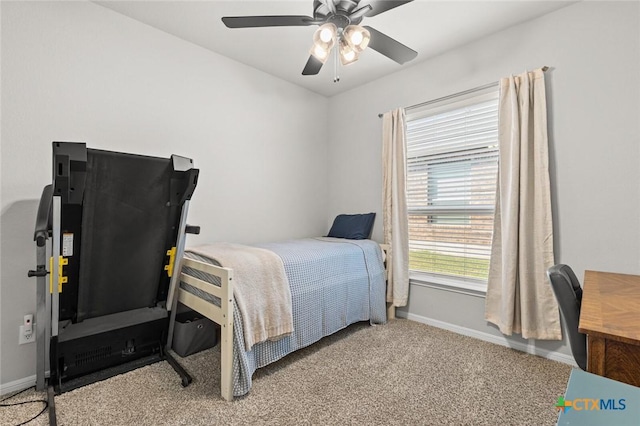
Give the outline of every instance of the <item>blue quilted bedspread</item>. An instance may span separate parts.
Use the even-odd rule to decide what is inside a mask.
[[[251,387],[253,373],[259,368],[276,361],[298,349],[305,347],[353,323],[367,320],[374,324],[386,323],[385,284],[385,273],[379,244],[370,240],[350,240],[331,238],[312,238],[275,243],[263,244],[257,246],[273,251],[281,257],[291,288],[294,328],[293,334],[276,341],[267,341],[254,345],[250,351],[245,352],[241,313],[234,304],[234,357],[233,362],[234,396],[246,395]],[[202,292],[182,282],[181,287],[202,297]],[[190,252],[186,252],[185,257],[216,263]],[[185,273],[198,276],[196,271],[184,268]],[[218,305],[220,300],[210,300]]]

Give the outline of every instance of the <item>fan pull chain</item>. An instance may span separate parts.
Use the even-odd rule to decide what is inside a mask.
[[[338,83],[340,80],[340,78],[338,74],[338,70],[339,64],[338,65],[339,59],[339,52],[340,38],[338,38],[338,43],[337,41],[336,45],[333,50],[334,54],[334,83]]]

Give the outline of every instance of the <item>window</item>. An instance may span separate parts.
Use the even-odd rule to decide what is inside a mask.
[[[407,114],[407,197],[409,221],[409,262],[412,278],[421,278],[428,274],[428,281],[485,291],[488,274],[494,213],[498,159],[498,96],[497,87],[488,92],[463,99],[457,98],[445,104],[441,103]]]

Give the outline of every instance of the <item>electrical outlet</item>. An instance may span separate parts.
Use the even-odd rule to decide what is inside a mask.
[[[25,344],[32,343],[36,341],[36,336],[34,331],[35,329],[35,324],[36,323],[32,324],[32,332],[28,334],[25,334],[25,326],[20,324],[19,329],[19,343],[20,345]]]

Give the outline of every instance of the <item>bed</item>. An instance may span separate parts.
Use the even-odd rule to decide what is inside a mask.
[[[226,401],[247,394],[251,387],[253,374],[257,369],[276,361],[298,349],[305,347],[356,322],[368,321],[372,324],[384,324],[388,318],[385,299],[387,274],[384,259],[388,247],[367,239],[356,240],[341,238],[319,237],[256,245],[255,249],[271,253],[279,258],[285,273],[290,297],[292,328],[276,338],[251,343],[243,331],[251,330],[242,314],[251,313],[240,299],[240,276],[244,263],[236,260],[237,268],[227,267],[226,261],[218,261],[227,253],[217,246],[206,246],[185,251],[176,288],[169,332],[171,336],[178,301],[220,325],[221,375],[221,395]],[[271,307],[271,301],[264,304]]]

